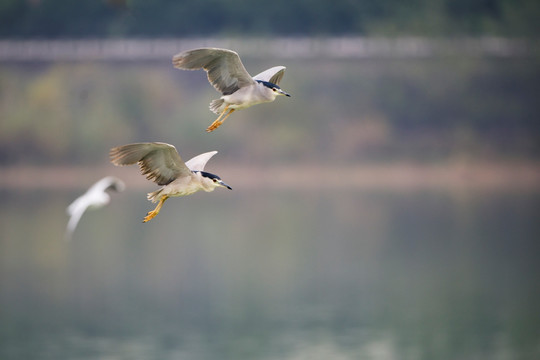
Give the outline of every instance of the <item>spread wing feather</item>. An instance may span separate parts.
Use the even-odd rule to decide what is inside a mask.
[[[137,143],[125,145],[111,149],[109,154],[112,163],[117,166],[130,165],[137,163],[139,166],[142,174],[148,179],[160,185],[166,185],[178,178],[184,176],[189,176],[191,173],[190,169],[185,165],[175,147],[172,145],[164,143],[152,142],[154,143]]]
[[[188,70],[193,70],[204,69],[207,73],[209,82],[219,91],[224,95],[229,95],[235,92],[240,88],[254,83],[254,81],[243,65],[238,54],[231,50],[215,48],[200,48],[181,52],[173,57],[173,65],[177,68]]]
[[[262,72],[258,74],[253,77],[254,80],[260,80],[269,82],[278,85],[283,77],[286,67],[284,66],[276,66]]]
[[[212,152],[207,152],[196,156],[189,160],[185,163],[188,168],[192,171],[204,171],[205,166],[208,161],[216,154],[217,154],[217,151],[210,151]]]

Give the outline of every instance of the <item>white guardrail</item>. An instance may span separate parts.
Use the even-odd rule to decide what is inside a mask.
[[[74,61],[158,61],[166,59],[183,50],[208,46],[234,49],[244,57],[303,58],[337,58],[352,59],[375,58],[423,58],[447,56],[527,57],[540,55],[540,40],[511,39],[491,37],[448,39],[417,38],[413,37],[399,38],[335,37],[333,38],[201,38],[179,39],[93,39],[83,40],[0,40],[0,62]]]

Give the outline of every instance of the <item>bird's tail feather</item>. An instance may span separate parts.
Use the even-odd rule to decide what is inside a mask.
[[[211,111],[217,114],[220,114],[223,110],[223,106],[224,100],[222,99],[215,99],[210,103],[209,108]]]
[[[157,202],[159,200],[162,189],[158,189],[157,191],[151,192],[147,194],[147,199],[153,203]]]

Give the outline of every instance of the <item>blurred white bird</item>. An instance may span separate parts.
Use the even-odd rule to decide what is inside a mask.
[[[100,208],[106,205],[110,202],[110,195],[106,192],[109,190],[120,192],[125,189],[125,185],[123,181],[113,176],[107,176],[98,181],[94,184],[82,195],[70,204],[67,208],[67,212],[70,217],[67,226],[65,234],[65,239],[70,240],[77,225],[81,217],[87,209],[95,209]]]

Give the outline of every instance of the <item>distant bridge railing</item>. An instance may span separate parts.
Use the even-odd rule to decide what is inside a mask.
[[[301,58],[337,58],[352,59],[375,58],[423,58],[447,56],[529,57],[540,55],[540,41],[491,37],[473,38],[443,39],[422,38],[416,37],[392,38],[341,37],[323,38],[201,38],[179,39],[115,39],[61,40],[0,40],[0,62],[73,61],[156,61],[167,60],[180,51],[192,48],[208,46],[235,49],[244,57]]]

